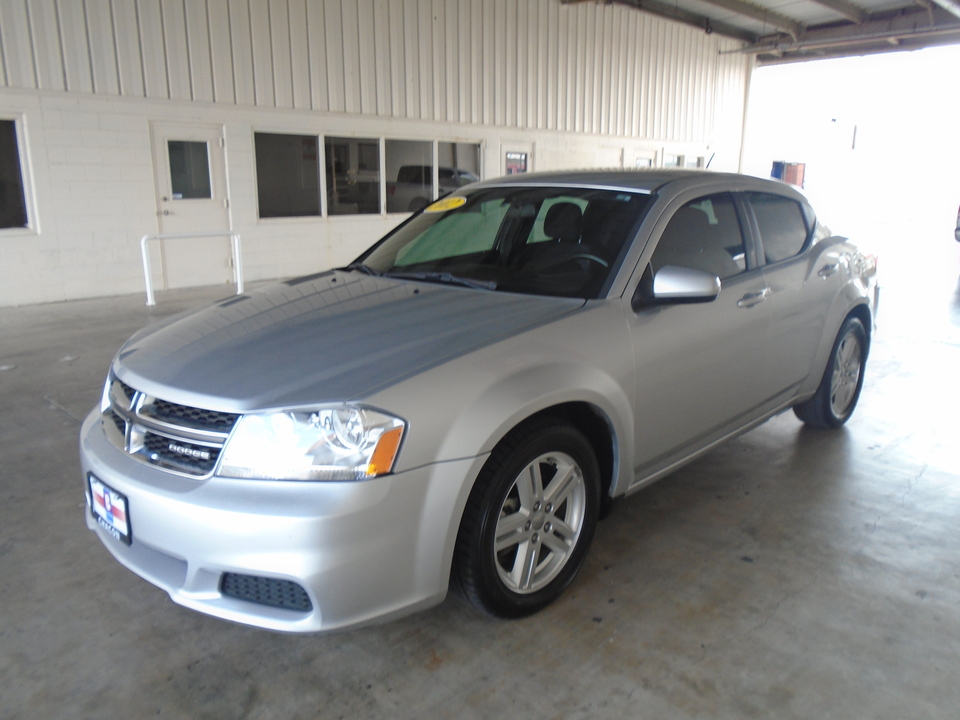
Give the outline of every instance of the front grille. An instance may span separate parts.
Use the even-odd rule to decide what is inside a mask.
[[[305,612],[312,611],[312,603],[304,588],[292,581],[232,573],[223,573],[221,580],[221,593],[225,596],[267,606]]]
[[[126,424],[124,419],[116,413],[109,409],[106,414],[108,415],[110,419],[114,424],[122,436],[125,432],[125,428]]]
[[[162,421],[181,425],[195,429],[229,432],[238,418],[238,414],[233,414],[196,408],[177,404],[156,398],[153,402],[143,407],[141,413],[146,416]]]
[[[103,420],[108,439],[116,446],[141,462],[195,477],[208,476],[214,471],[224,444],[240,415],[182,405],[148,395],[132,388],[116,378],[112,378],[109,394],[111,405],[104,413]],[[114,434],[111,426],[115,426],[118,432]]]
[[[198,445],[183,440],[175,439],[148,432],[144,439],[144,446],[147,456],[152,463],[196,475],[205,475],[213,471],[219,456],[220,448]]]
[[[127,399],[129,401],[133,399],[135,392],[132,388],[118,379],[114,381],[118,386],[123,394]]]

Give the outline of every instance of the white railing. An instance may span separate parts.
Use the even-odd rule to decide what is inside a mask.
[[[244,290],[243,282],[242,259],[239,233],[225,231],[221,232],[173,234],[152,234],[144,235],[140,241],[147,297],[146,306],[152,306],[156,304],[154,294],[149,255],[147,244],[151,241],[161,242],[168,239],[183,239],[229,237],[231,241],[231,249],[235,281],[238,295],[242,294]]]

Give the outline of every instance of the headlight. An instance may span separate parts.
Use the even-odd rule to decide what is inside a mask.
[[[339,406],[308,411],[294,411],[244,415],[239,420],[223,451],[218,475],[227,477],[327,481],[348,481],[374,477],[388,473],[393,469],[405,428],[403,420],[364,408]]]

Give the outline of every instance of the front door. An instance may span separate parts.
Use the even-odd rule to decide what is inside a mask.
[[[160,234],[198,234],[229,231],[230,225],[226,181],[222,126],[163,123],[153,123],[152,130]],[[152,256],[159,260],[163,289],[224,283],[232,281],[232,260],[229,237],[164,239]]]
[[[671,466],[677,460],[727,434],[761,412],[765,397],[763,378],[770,319],[763,271],[752,263],[732,195],[726,193],[695,198],[675,211],[659,238],[650,263],[654,273],[666,265],[692,268],[720,277],[722,286],[719,296],[711,302],[655,306],[629,314],[629,327],[634,349],[636,370],[635,473],[637,479]]]

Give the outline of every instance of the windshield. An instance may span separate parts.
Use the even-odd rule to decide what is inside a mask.
[[[482,189],[444,198],[409,220],[355,261],[349,268],[378,275],[462,285],[500,291],[592,299],[600,296],[612,280],[651,196],[629,191],[566,187],[521,187],[513,186]]]

